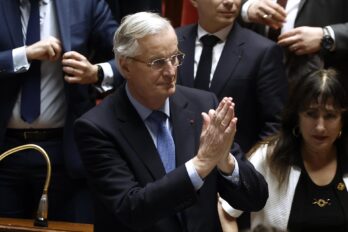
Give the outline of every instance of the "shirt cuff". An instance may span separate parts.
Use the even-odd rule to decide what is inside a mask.
[[[331,26],[326,26],[325,29],[326,27],[330,35],[333,39],[334,41],[334,45],[332,49],[333,52],[335,49],[335,35],[334,31]]]
[[[112,89],[113,87],[113,80],[114,82],[113,76],[114,74],[110,64],[106,62],[107,63],[101,63],[97,64],[100,65],[103,70],[104,76],[104,78],[100,86],[96,86],[97,89],[102,93],[102,92],[106,92]]]
[[[204,182],[197,172],[195,168],[192,160],[190,160],[186,162],[185,165],[187,171],[190,179],[193,185],[195,190],[197,191],[198,190],[203,186]]]
[[[220,202],[223,209],[226,213],[235,218],[239,217],[243,212],[244,211],[238,210],[234,208],[227,202],[223,199],[224,198],[219,197],[219,202]]]
[[[240,181],[238,180],[240,180],[239,175],[239,166],[237,161],[233,155],[232,158],[233,156],[235,166],[233,171],[231,175],[226,175],[219,170],[220,174],[225,178],[231,182],[236,185],[239,185]]]
[[[26,46],[21,46],[23,47],[16,48],[12,50],[13,64],[14,69],[13,71],[17,73],[29,71],[30,65],[27,59],[26,52]]]
[[[253,1],[254,0],[249,0],[245,2],[242,7],[241,14],[242,18],[244,22],[250,23],[250,20],[248,16],[248,11],[250,6]]]

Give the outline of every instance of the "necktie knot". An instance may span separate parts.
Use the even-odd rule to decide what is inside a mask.
[[[149,119],[156,122],[157,123],[161,123],[161,124],[165,123],[166,119],[167,119],[167,115],[161,111],[156,111],[158,110],[154,111],[150,114]]]
[[[200,40],[202,43],[204,47],[214,47],[220,40],[217,36],[213,35],[207,35],[209,34],[202,36],[200,39]]]

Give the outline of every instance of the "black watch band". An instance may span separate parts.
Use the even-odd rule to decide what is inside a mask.
[[[96,85],[100,86],[102,83],[104,79],[104,72],[101,66],[99,65],[97,65],[98,69],[97,74],[98,79],[95,85]]]
[[[326,27],[324,27],[323,30],[323,35],[324,33],[321,43],[321,47],[324,52],[329,52],[333,50],[334,46],[334,39],[332,38],[328,28]]]

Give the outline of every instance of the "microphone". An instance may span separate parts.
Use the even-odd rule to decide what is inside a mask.
[[[10,155],[23,150],[32,149],[36,150],[45,158],[47,166],[47,171],[45,183],[42,195],[39,204],[36,217],[34,222],[34,226],[44,227],[48,227],[48,222],[47,218],[48,212],[48,189],[50,181],[51,175],[51,165],[49,157],[44,149],[37,145],[33,144],[24,144],[26,145],[19,146],[11,149],[5,152],[0,155],[0,162],[5,158]]]

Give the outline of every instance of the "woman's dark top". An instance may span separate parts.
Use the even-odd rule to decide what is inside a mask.
[[[330,231],[341,232],[348,232],[348,196],[347,187],[344,183],[342,177],[343,164],[338,160],[337,170],[334,178],[328,185],[322,186],[318,186],[311,180],[302,163],[300,164],[302,171],[299,181],[296,188],[291,210],[288,225],[289,232],[307,231],[326,232]]]

